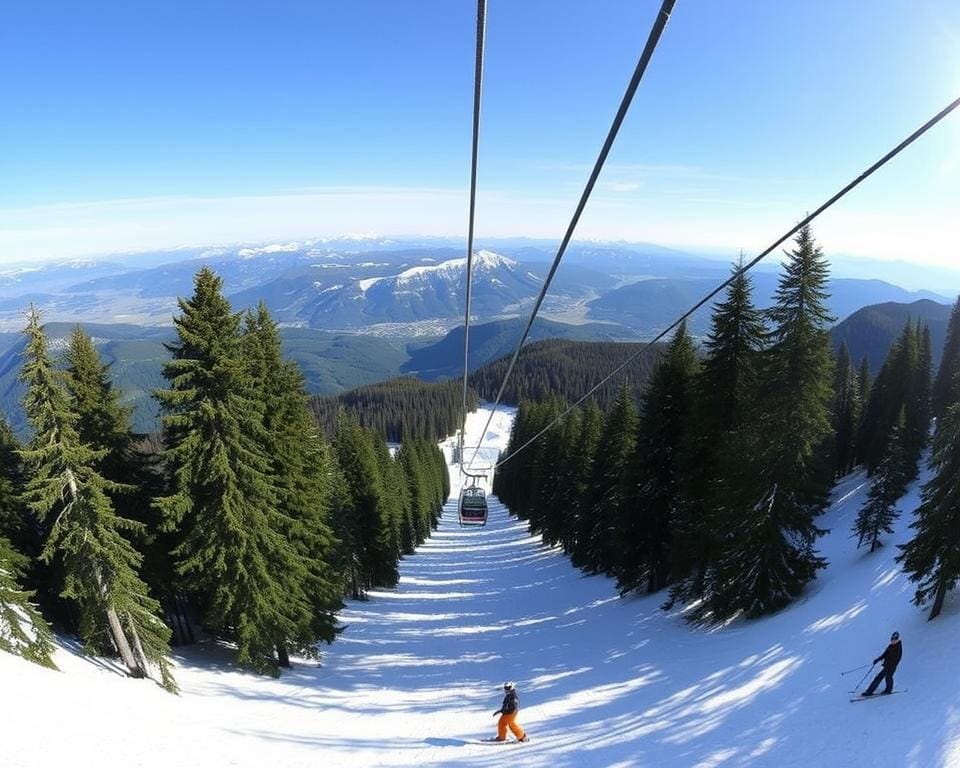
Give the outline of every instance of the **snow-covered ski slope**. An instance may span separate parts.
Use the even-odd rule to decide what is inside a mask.
[[[821,524],[833,530],[821,543],[832,564],[801,601],[776,616],[712,631],[692,630],[678,617],[659,610],[663,595],[620,600],[608,578],[583,576],[559,553],[546,549],[494,500],[486,528],[459,529],[452,500],[439,530],[414,556],[402,561],[400,587],[350,604],[341,618],[349,625],[318,666],[304,662],[275,681],[232,669],[228,654],[216,648],[187,648],[177,655],[182,696],[172,697],[150,683],[122,679],[95,662],[61,650],[59,674],[0,653],[0,766],[251,766],[417,766],[648,767],[681,766],[870,766],[960,766],[960,599],[953,594],[940,618],[931,623],[909,601],[912,591],[893,562],[893,545],[871,555],[856,551],[848,533],[866,490],[860,475],[842,481]],[[902,632],[905,654],[896,682],[909,693],[851,706],[848,692],[861,674],[839,674],[878,655],[893,628]],[[486,745],[478,740],[492,736],[503,680],[517,681],[522,705],[520,720],[532,737],[529,744]],[[483,444],[506,445],[512,414],[498,414]],[[470,416],[467,443],[476,445],[487,412]],[[904,542],[909,535],[907,518],[899,522],[894,540]],[[901,507],[912,511],[918,495],[913,488]]]

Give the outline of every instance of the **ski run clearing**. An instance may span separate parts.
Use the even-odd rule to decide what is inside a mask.
[[[434,537],[402,563],[398,589],[371,593],[367,602],[350,602],[340,617],[347,628],[317,663],[301,662],[277,680],[236,671],[228,650],[208,644],[174,650],[181,696],[171,696],[150,682],[123,679],[109,662],[79,656],[62,641],[56,673],[0,653],[3,742],[0,763],[4,768],[46,766],[246,767],[443,766],[604,767],[650,766],[905,767],[960,766],[960,596],[954,593],[935,622],[909,603],[913,590],[894,563],[895,542],[906,542],[919,491],[914,485],[903,501],[894,539],[873,555],[856,550],[849,531],[867,490],[862,473],[842,480],[820,525],[831,529],[819,547],[831,562],[802,599],[775,616],[709,631],[689,628],[680,615],[660,610],[665,595],[620,600],[611,579],[582,575],[561,553],[544,547],[493,498],[488,526],[461,530],[456,521],[457,467],[453,467],[454,492]],[[863,672],[840,676],[841,671],[869,662],[882,651],[893,629],[900,631],[905,653],[895,683],[907,693],[850,706],[850,691]],[[516,681],[522,702],[519,720],[531,737],[530,744],[484,744],[493,734],[504,680]],[[481,444],[492,449],[506,445],[513,413],[498,413]],[[489,410],[470,415],[467,444],[476,445]],[[495,450],[482,450],[476,463],[487,462]]]

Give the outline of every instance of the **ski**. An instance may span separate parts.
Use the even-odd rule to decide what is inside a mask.
[[[849,700],[852,703],[874,699],[883,698],[892,695],[904,693],[908,690],[904,689],[902,690],[896,690],[888,694],[875,694],[868,696],[858,696]]]
[[[502,741],[495,738],[490,738],[478,740],[477,743],[488,744],[506,744],[511,743],[515,744],[524,743],[529,743],[529,737],[522,742],[518,740],[514,739],[506,739]]]

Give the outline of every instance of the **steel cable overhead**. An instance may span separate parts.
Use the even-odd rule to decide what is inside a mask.
[[[471,172],[469,202],[466,271],[467,276],[466,283],[464,332],[464,358],[462,400],[462,416],[458,449],[460,469],[464,473],[464,438],[467,407],[469,359],[469,332],[472,292],[472,272],[477,180],[479,138],[486,12],[486,0],[477,0],[475,75],[472,140]]]
[[[497,463],[494,470],[500,467],[534,442],[562,420],[602,386],[646,352],[656,343],[662,339],[734,281],[738,276],[746,273],[787,240],[829,208],[955,110],[960,104],[960,98],[959,97],[930,119],[845,186],[804,218],[772,244],[749,262],[741,266],[729,277],[684,313],[652,340],[644,344],[641,349],[618,366],[540,431]]]
[[[519,342],[515,348],[492,409],[481,434],[485,434],[500,403],[507,383],[511,375],[522,347],[526,340],[548,290],[600,174],[642,78],[668,21],[676,0],[663,0],[620,105],[571,220],[559,247]],[[479,451],[479,445],[471,458],[471,464]]]

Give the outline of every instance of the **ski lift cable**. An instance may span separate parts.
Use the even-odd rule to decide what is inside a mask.
[[[622,100],[567,229],[558,249],[546,278],[537,298],[520,340],[516,346],[487,421],[481,434],[485,435],[495,413],[501,401],[507,383],[512,373],[521,349],[526,341],[543,301],[592,192],[636,92],[668,21],[676,0],[663,0]]]
[[[733,282],[739,276],[746,273],[802,228],[810,223],[929,130],[960,106],[959,97],[925,123],[822,204],[749,262],[740,266],[734,273],[680,316],[651,341],[645,343],[640,350],[629,357],[535,435],[494,465],[495,470],[524,450],[561,421],[601,387],[647,351]]]
[[[486,0],[477,0],[475,74],[473,113],[471,171],[470,183],[466,267],[466,285],[464,331],[464,359],[462,397],[462,416],[459,443],[459,462],[462,473],[464,467],[463,458],[464,440],[467,412],[469,357],[469,331],[471,310],[473,251],[475,220],[478,157],[485,31],[486,13]]]

